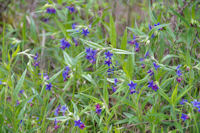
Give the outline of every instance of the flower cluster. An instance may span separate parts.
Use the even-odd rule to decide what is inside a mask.
[[[95,64],[96,62],[96,58],[97,50],[93,50],[92,48],[86,48],[86,59],[90,61],[90,63]]]
[[[138,83],[133,83],[133,81],[132,81],[127,85],[129,86],[130,94],[136,93],[136,89],[135,91],[137,84]]]
[[[156,91],[160,88],[155,84],[154,84],[153,80],[148,82],[148,87],[154,89],[152,90]]]
[[[34,61],[33,66],[36,66],[34,67],[39,66],[40,62],[39,60],[38,62],[38,58],[39,56],[37,52],[36,55],[34,57]]]
[[[77,126],[81,129],[84,129],[85,127],[85,126],[79,119],[78,121],[74,121],[75,123],[76,124],[73,126]]]
[[[157,24],[154,24],[154,27],[150,25],[149,26],[149,30],[153,30],[151,29],[153,28],[160,25],[159,21]],[[153,33],[151,37],[154,38],[155,36]],[[157,29],[159,30],[163,29],[161,28]]]
[[[64,48],[69,48],[71,46],[70,43],[63,38],[62,40],[61,38],[60,45],[61,45],[60,48],[64,50],[66,49]]]
[[[100,104],[98,104],[94,107],[96,107],[96,112],[99,116],[102,111]]]
[[[51,14],[55,14],[56,13],[56,9],[52,8],[47,8],[46,11],[46,13]]]
[[[110,68],[111,63],[112,65],[111,58],[113,55],[110,51],[108,51],[104,53],[105,55],[106,60],[107,59],[104,63],[104,64],[109,66]]]
[[[65,68],[65,69],[62,74],[63,78],[64,82],[65,81],[70,77],[69,74],[70,69],[67,65]]]
[[[128,41],[129,44],[134,45],[135,45],[135,51],[138,52],[139,52],[139,44],[136,40],[136,36],[134,34],[133,36],[133,40]]]
[[[178,77],[176,78],[177,82],[179,82],[180,83],[182,79],[181,77],[182,73],[180,69],[181,65],[178,65],[176,68],[176,73]]]

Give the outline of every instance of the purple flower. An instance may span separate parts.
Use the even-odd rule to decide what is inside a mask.
[[[155,92],[156,91],[160,88],[155,84],[152,86],[152,88]]]
[[[154,62],[153,61],[154,68],[157,70],[160,66],[158,65]]]
[[[20,103],[18,99],[16,102],[16,106],[18,106]]]
[[[184,105],[186,101],[187,102],[189,102],[185,99],[181,99],[183,100],[179,103],[182,105]]]
[[[113,92],[116,92],[117,88],[113,86],[111,87]]]
[[[20,90],[19,93],[23,94],[24,90]]]
[[[56,12],[56,9],[52,8],[47,8],[46,11],[46,13],[53,14],[57,13]]]
[[[181,66],[182,65],[178,65],[176,68],[177,71]]]
[[[156,91],[160,88],[155,84],[154,84],[153,80],[148,82],[148,87],[154,89],[152,90]]]
[[[82,33],[85,37],[86,36],[89,34],[89,30],[87,29],[82,29]]]
[[[46,90],[49,90],[50,91],[52,87],[52,84],[50,83],[46,85]]]
[[[154,73],[151,69],[147,71],[148,74],[149,72],[150,76],[154,75]]]
[[[49,77],[47,73],[43,73],[43,76],[44,80],[49,80]],[[41,76],[41,73],[38,74]]]
[[[85,126],[79,119],[78,121],[74,121],[75,123],[74,127],[75,126],[77,126],[81,129],[85,128]]]
[[[132,94],[136,93],[136,90],[130,90],[130,94]]]
[[[112,63],[110,59],[109,59],[105,61],[104,64],[109,66],[109,68]]]
[[[69,78],[69,73],[70,69],[67,65],[65,68],[65,69],[62,74],[63,78],[64,81],[68,80],[66,79]]]
[[[54,128],[55,130],[59,128],[58,124],[57,126],[58,121],[55,119],[54,124]]]
[[[115,73],[114,72],[114,68],[111,69],[110,67],[107,71],[108,75]]]
[[[85,49],[86,51],[86,59],[90,61],[91,63],[95,64],[96,60],[96,56],[97,50],[93,50],[92,48],[87,48]]]
[[[151,81],[149,81],[148,84],[149,84],[148,87],[151,88],[152,88],[154,83],[153,84],[153,80]]]
[[[63,116],[64,116],[66,111],[67,111],[67,107],[64,105],[62,106],[60,111],[63,112]]]
[[[200,108],[200,101],[199,103],[196,99],[190,103],[194,104],[193,105],[193,107]]]
[[[37,61],[39,55],[38,54],[37,52],[35,56],[34,55],[34,60]]]
[[[20,120],[20,124],[22,124],[23,120]]]
[[[39,67],[40,61],[35,61],[33,64],[33,66],[37,67],[38,65]]]
[[[54,113],[55,116],[58,116],[61,106],[60,104],[56,109]]]
[[[74,38],[72,38],[72,40],[75,44],[75,46],[78,46],[78,41]]]
[[[75,12],[75,8],[72,6],[67,6],[67,7],[70,12],[71,13]]]
[[[147,58],[149,55],[149,51],[147,51],[144,57]]]
[[[152,28],[152,27],[149,23],[149,30],[153,29]]]
[[[72,29],[76,29],[76,23],[73,23],[72,25]]]
[[[145,67],[145,64],[141,64],[141,66],[144,70]]]
[[[129,85],[128,83],[129,89],[130,90],[135,89],[137,85],[137,83],[133,83],[133,81],[131,81]]]
[[[99,104],[97,104],[96,107],[96,112],[99,116],[102,110]]]
[[[177,70],[176,74],[180,77],[182,75],[181,70]]]
[[[27,103],[31,103],[33,99],[32,97]]]
[[[179,84],[182,80],[181,76],[180,78],[179,76],[177,79],[176,77],[177,82],[179,82]]]
[[[63,38],[62,40],[61,38],[60,45],[61,45],[60,48],[64,50],[66,49],[64,48],[69,48],[71,46],[70,43]]]
[[[105,52],[105,58],[108,59],[106,58],[110,59],[112,59],[110,58],[114,55],[109,51]]]
[[[0,86],[2,83],[2,81],[0,81]]]
[[[189,119],[188,115],[182,113],[181,119],[184,121],[187,119]]]
[[[116,86],[118,81],[116,77],[114,80],[115,87]]]

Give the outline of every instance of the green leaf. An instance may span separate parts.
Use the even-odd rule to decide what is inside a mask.
[[[94,42],[89,41],[82,39],[80,39],[82,42],[92,48],[99,49],[97,48],[102,49],[104,48],[104,47]]]
[[[159,86],[158,92],[162,97],[170,103],[171,103],[170,99],[167,95],[163,90],[163,88],[162,90]]]
[[[121,44],[121,48],[122,50],[126,50],[127,42],[127,29],[125,29],[124,33]],[[123,62],[125,55],[122,55],[121,61],[122,60]]]
[[[174,10],[171,8],[169,9],[177,16],[188,26],[190,25],[188,21],[182,16]]]
[[[49,82],[51,82],[55,80],[63,71],[65,69],[63,69],[61,70],[52,76],[49,80]]]
[[[82,95],[92,100],[96,103],[101,103],[102,105],[102,101],[90,95],[85,94],[83,93],[79,93]]]
[[[111,15],[110,16],[110,28],[109,26],[110,30],[109,33],[110,37],[110,41],[113,48],[116,48],[117,44],[115,43],[117,43],[116,39],[117,41],[117,36],[116,31],[115,24]]]
[[[14,93],[13,91],[15,99],[17,99],[18,96],[16,95],[18,94],[20,89],[22,89],[22,88],[24,81],[27,70],[27,68],[23,73],[15,88],[15,89]]]
[[[172,94],[171,99],[171,103],[174,104],[175,104],[177,95],[178,84],[177,84]]]
[[[73,66],[72,58],[64,51],[63,52],[65,62],[69,67]]]

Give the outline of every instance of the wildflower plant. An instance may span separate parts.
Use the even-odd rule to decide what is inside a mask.
[[[92,0],[88,2],[72,0],[59,0],[55,1],[49,0],[37,2],[36,7],[31,8],[27,8],[28,1],[12,2],[8,10],[0,14],[0,38],[1,48],[0,77],[0,119],[1,127],[0,132],[91,132],[200,132],[199,126],[200,98],[199,94],[200,82],[200,43],[199,39],[200,27],[199,19],[200,14],[199,3],[196,1],[173,1],[167,4],[163,1],[126,1],[128,2],[107,0],[97,1]],[[142,15],[133,12],[137,5],[141,6]],[[127,17],[125,14],[127,8]]]

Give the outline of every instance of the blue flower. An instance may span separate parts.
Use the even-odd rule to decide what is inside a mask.
[[[154,62],[153,63],[154,67],[156,70],[161,66],[159,65],[158,65]]]
[[[20,103],[18,99],[16,102],[16,106],[18,106]]]
[[[110,59],[109,59],[105,61],[104,64],[109,66],[109,68],[112,63]]]
[[[132,94],[136,93],[136,90],[130,90],[130,94]]]
[[[152,88],[154,83],[153,84],[153,80],[148,82],[148,87],[151,88]]]
[[[99,116],[102,110],[99,104],[98,104],[94,107],[96,107],[96,112]]]
[[[49,90],[50,91],[52,87],[52,84],[50,83],[46,85],[46,90]]]
[[[181,99],[183,100],[179,103],[182,105],[184,105],[186,101],[187,102],[189,102],[185,99]]]
[[[147,51],[144,57],[147,58],[149,55],[149,51]]]
[[[188,119],[189,119],[188,115],[182,113],[181,119],[184,121]]]
[[[75,123],[74,127],[75,126],[77,126],[81,129],[85,128],[85,126],[79,119],[78,121],[74,121]]]
[[[55,116],[58,116],[61,106],[60,104],[56,109],[54,113]]]
[[[96,61],[96,57],[97,51],[92,49],[93,48],[87,48],[85,49],[86,51],[86,59],[90,61],[90,62],[94,64]]]
[[[87,29],[82,29],[82,33],[85,37],[86,36],[89,34],[89,30]]]
[[[78,41],[74,38],[72,38],[72,39],[75,44],[75,46],[78,46]]]
[[[62,74],[63,78],[64,82],[65,81],[69,78],[69,73],[70,69],[67,65],[65,68],[65,69]]]
[[[61,45],[60,48],[64,50],[66,49],[64,48],[69,48],[71,46],[70,43],[63,38],[62,40],[61,38],[60,45]]]
[[[115,73],[114,72],[114,68],[111,69],[110,67],[107,71],[108,75]]]
[[[20,90],[19,93],[23,94],[24,90]]]
[[[117,88],[113,86],[111,87],[113,92],[116,92]]]
[[[67,6],[67,7],[70,12],[71,13],[75,12],[75,8],[72,6]]]
[[[35,56],[34,55],[34,59],[36,62],[39,56],[37,52]]]
[[[72,25],[72,29],[76,29],[76,23],[73,23]]]
[[[130,90],[135,89],[137,85],[137,83],[133,83],[133,81],[131,81],[129,85],[128,83],[129,89]]]
[[[33,99],[32,97],[27,103],[31,103]]]
[[[148,74],[149,72],[150,76],[154,75],[154,73],[151,69],[147,71]]]
[[[176,68],[177,71],[181,66],[182,65],[178,65]]]
[[[155,92],[156,91],[160,88],[155,84],[152,86],[152,88]]]
[[[116,86],[118,81],[116,77],[114,80],[115,87]]]
[[[66,111],[67,111],[67,107],[64,105],[62,106],[60,111],[63,112],[63,116],[64,116]]]
[[[177,70],[176,74],[180,77],[182,75],[181,70]]]
[[[56,12],[56,9],[52,8],[47,8],[46,11],[46,13],[53,14],[57,13]]]
[[[0,86],[2,83],[2,81],[0,81]]]
[[[200,108],[200,101],[199,103],[196,99],[190,103],[194,104],[193,105],[193,107]]]
[[[106,58],[110,59],[112,59],[110,58],[114,55],[109,51],[105,52],[105,58],[108,59]]]

